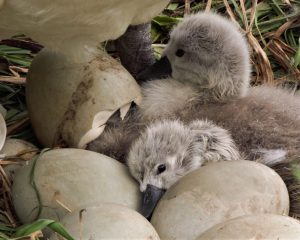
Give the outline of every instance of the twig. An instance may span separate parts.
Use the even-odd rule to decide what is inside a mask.
[[[3,183],[4,188],[8,191],[10,191],[11,183],[2,166],[0,164],[0,173],[2,177]]]
[[[280,26],[276,32],[275,31],[274,37],[280,37],[293,23],[297,20],[296,18],[294,19],[289,21],[285,23],[281,26]]]
[[[190,13],[190,0],[185,0],[185,15],[191,14]]]
[[[230,17],[233,22],[237,23],[235,16],[227,0],[224,0],[224,4],[226,8],[227,12],[228,13]]]
[[[240,0],[241,10],[242,8],[243,20],[246,32],[247,33],[251,32],[250,31],[250,30],[247,17],[246,12],[244,0]]]
[[[252,0],[252,4],[250,17],[250,21],[249,28],[251,32],[255,19],[255,17],[257,5],[257,0]]]
[[[27,117],[18,122],[12,125],[7,128],[7,135],[11,134],[18,130],[18,129],[23,127],[24,126],[28,125],[30,122],[29,118]]]
[[[72,210],[64,204],[64,203],[57,199],[54,200],[57,202],[61,207],[64,207],[62,208],[66,210],[70,213],[72,213]]]
[[[26,78],[22,77],[10,77],[0,76],[0,82],[4,82],[16,84],[23,85],[26,83]]]
[[[247,33],[248,40],[254,51],[257,57],[257,61],[260,72],[264,81],[265,82],[269,84],[274,84],[274,80],[273,71],[269,60],[265,52],[260,45],[255,37],[250,33],[248,35]]]
[[[244,0],[241,0],[241,8],[242,8],[245,27],[246,29],[244,30],[240,27],[241,30],[246,33],[247,38],[250,45],[253,49],[255,54],[254,56],[257,64],[257,70],[258,68],[257,74],[261,76],[264,82],[265,82],[269,84],[275,84],[274,80],[273,71],[269,60],[265,51],[263,50],[258,41],[253,35],[249,27],[246,16],[246,10],[244,4]],[[224,0],[224,4],[229,15],[232,21],[238,24],[239,27],[239,25],[236,20],[233,12],[227,0]],[[255,20],[255,13],[253,17],[252,15],[252,19],[254,18]],[[252,3],[256,4],[256,0]]]
[[[205,12],[209,12],[211,10],[212,0],[208,0],[205,8]]]
[[[9,70],[13,72],[14,74],[16,71],[17,75],[14,76],[19,76],[18,72],[27,73],[28,73],[28,69],[26,68],[21,67],[17,66],[9,66]]]

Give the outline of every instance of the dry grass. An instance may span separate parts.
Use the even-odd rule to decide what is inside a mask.
[[[176,22],[175,19],[180,20],[185,13],[184,8],[189,3],[190,12],[196,12],[202,10],[207,11],[212,10],[228,16],[233,21],[239,25],[241,30],[247,37],[252,54],[251,57],[253,65],[252,84],[257,85],[265,83],[275,85],[282,85],[294,88],[299,90],[300,78],[300,50],[299,46],[300,30],[300,1],[292,1],[270,0],[266,1],[250,0],[242,0],[238,1],[234,0],[212,0],[210,1],[184,1],[184,4],[179,1],[174,1],[175,7],[173,5],[171,10],[165,10],[164,15],[160,16],[169,17],[169,25],[167,18],[163,18],[160,25],[160,18],[155,18],[154,27],[154,38],[157,43],[165,43],[168,39],[166,34],[158,35],[162,32],[165,33],[169,31]]]

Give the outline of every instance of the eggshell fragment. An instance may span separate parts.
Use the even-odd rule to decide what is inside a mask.
[[[36,57],[33,61],[30,69],[28,75],[26,91],[26,98],[32,125],[36,135],[40,142],[46,147],[52,147],[64,141],[69,147],[84,148],[90,142],[96,138],[103,132],[106,122],[114,112],[120,109],[128,109],[132,101],[138,104],[141,98],[140,88],[134,79],[121,64],[102,51],[98,50],[92,50],[83,55],[81,59],[73,59],[63,54],[45,49],[43,49]],[[127,113],[122,112],[123,116]]]

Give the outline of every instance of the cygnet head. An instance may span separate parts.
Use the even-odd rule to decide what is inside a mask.
[[[166,64],[166,57],[171,64],[171,75],[175,80],[189,84],[194,84],[205,91],[210,91],[214,98],[223,99],[227,97],[242,96],[246,93],[249,83],[250,68],[248,46],[246,41],[242,34],[234,23],[223,17],[214,13],[199,13],[185,17],[182,22],[178,24],[170,34],[170,39],[163,54],[162,62]],[[152,68],[150,67],[145,75],[141,74],[140,76],[145,79],[154,78],[150,75],[155,73],[155,77],[159,77],[156,65],[162,69],[168,69],[160,66],[160,61]]]
[[[140,183],[140,191],[143,192],[143,203],[141,212],[145,217],[149,217],[163,193],[167,189],[183,176],[199,167],[209,161],[232,160],[242,159],[229,133],[224,129],[219,127],[208,121],[194,121],[187,125],[179,121],[164,120],[166,121],[156,122],[149,126],[133,144],[129,152],[127,161],[131,174]]]

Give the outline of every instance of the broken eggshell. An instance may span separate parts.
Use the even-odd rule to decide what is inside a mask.
[[[262,239],[275,240],[284,239],[295,240],[300,239],[300,222],[293,218],[286,216],[277,215],[269,214],[261,214],[257,215],[247,215],[232,219],[216,225],[211,228],[199,236],[196,240],[208,240],[231,239],[256,240]]]
[[[83,148],[90,142],[95,139],[103,132],[106,122],[113,113],[120,109],[122,117],[125,116],[132,102],[139,104],[141,97],[140,88],[133,78],[121,64],[104,52],[99,50],[92,49],[91,52],[86,52],[86,59],[78,62],[59,53],[45,49],[43,49],[33,60],[28,76],[26,88],[26,98],[30,117],[32,125],[37,137],[42,144],[47,147],[52,147],[59,143],[64,142],[70,147]]]
[[[61,219],[67,212],[71,212],[81,207],[96,203],[104,202],[120,204],[136,210],[139,209],[139,204],[141,200],[137,183],[133,179],[125,166],[119,162],[102,154],[80,149],[59,149],[47,151],[43,154],[35,161],[30,161],[29,165],[21,168],[15,174],[12,190],[12,196],[14,207],[19,218],[24,224],[32,221],[37,217],[39,209],[41,209],[40,218],[54,219],[57,220]],[[38,195],[40,198],[40,203],[38,200]]]
[[[109,204],[99,204],[74,211],[74,212],[66,215],[61,222],[63,225],[74,239],[90,240],[91,239],[144,239],[159,240],[159,237],[153,227],[143,216],[129,208],[115,204]],[[54,233],[50,238],[50,240],[59,240],[60,238]]]
[[[182,178],[169,189],[159,202],[152,216],[151,222],[162,239],[193,239],[214,225],[239,216],[253,214],[267,213],[288,215],[289,211],[289,197],[287,189],[283,181],[275,171],[264,165],[254,162],[243,160],[245,161],[225,161],[208,164],[195,171],[188,174]]]

